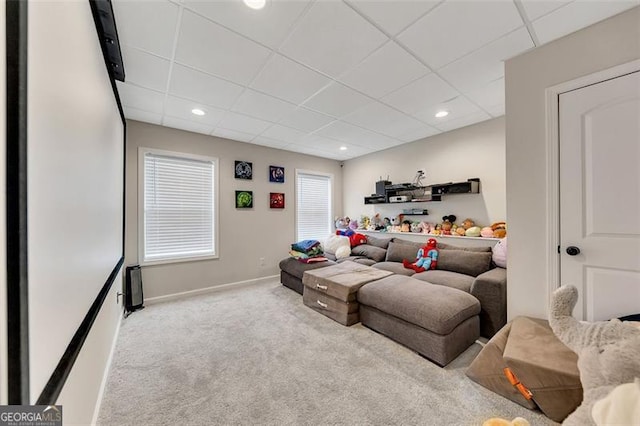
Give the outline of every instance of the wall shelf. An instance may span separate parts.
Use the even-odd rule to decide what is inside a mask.
[[[384,186],[384,194],[377,193],[368,197],[364,197],[364,204],[398,204],[428,202],[440,202],[443,195],[478,193],[480,192],[480,178],[471,178],[464,182],[451,182],[426,186],[416,186],[408,183],[400,184],[390,184]],[[420,192],[422,195],[415,195]]]

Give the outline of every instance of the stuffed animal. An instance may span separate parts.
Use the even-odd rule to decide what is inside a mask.
[[[468,218],[463,221],[461,226],[466,230],[474,226],[475,226],[475,222],[472,219]]]
[[[470,237],[479,237],[481,234],[481,228],[476,226],[473,226],[465,230],[465,236]]]
[[[465,232],[466,232],[465,228],[462,226],[460,226],[455,229],[455,235],[458,236],[465,236]],[[453,236],[453,233],[452,234]]]
[[[355,231],[358,229],[358,224],[357,220],[350,220],[348,226],[349,229]]]
[[[492,238],[494,235],[493,229],[490,227],[483,227],[481,230],[481,236],[485,238]]]
[[[336,229],[347,229],[350,220],[349,217],[336,217],[335,220],[335,225]]]
[[[336,235],[341,236],[346,236],[348,237],[354,234],[356,232],[350,229],[339,229],[337,230],[336,231]]]
[[[350,242],[348,237],[338,234],[330,236],[324,241],[323,245],[323,249],[325,253],[333,255],[338,259],[346,258],[350,256],[351,250]],[[339,230],[336,232],[340,232]]]
[[[353,234],[349,236],[349,239],[351,248],[355,247],[362,244],[366,244],[367,243],[367,239],[365,235],[358,233],[353,233]]]
[[[597,401],[605,397],[618,385],[632,382],[640,376],[640,329],[633,325],[616,319],[590,323],[581,322],[572,317],[572,311],[578,301],[578,290],[573,286],[563,286],[554,291],[550,307],[549,324],[558,338],[578,355],[578,365],[584,396],[581,405],[563,421],[563,425],[592,425],[596,424],[592,415],[592,409]]]
[[[497,222],[491,225],[491,226],[493,233],[493,237],[496,238],[503,238],[506,236],[507,232],[506,226],[506,222]]]
[[[443,216],[443,222],[441,226],[442,235],[451,235],[451,229],[456,219],[457,219],[455,215],[450,215],[446,216]]]
[[[386,227],[382,218],[381,218],[379,213],[377,213],[373,218],[371,222],[371,226],[373,227],[373,230],[381,230],[386,229]]]
[[[360,229],[367,230],[370,224],[370,218],[367,216],[363,215],[360,217],[359,228],[357,229]]]
[[[403,220],[401,226],[401,232],[410,232],[411,230],[411,221],[407,220]]]
[[[525,419],[521,417],[517,417],[512,421],[500,418],[492,418],[485,421],[482,426],[530,426],[530,423]]]
[[[408,269],[412,269],[417,273],[436,268],[438,256],[439,252],[437,248],[437,240],[430,238],[425,246],[421,247],[418,251],[416,261],[412,263],[404,258],[403,262],[403,266]]]
[[[423,221],[418,225],[420,232],[427,234],[429,234],[434,228],[435,230],[435,225],[431,223]]]

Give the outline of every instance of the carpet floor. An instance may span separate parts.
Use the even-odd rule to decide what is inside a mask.
[[[556,425],[540,413],[528,410],[483,388],[468,379],[463,373],[482,347],[476,343],[445,368],[441,368],[410,350],[359,324],[345,327],[304,306],[301,296],[274,281],[153,305],[131,315],[122,324],[98,420],[98,425],[210,425],[225,424],[316,425],[358,424],[385,425],[481,425],[485,419],[496,416],[511,419],[518,416],[528,419],[532,425]]]

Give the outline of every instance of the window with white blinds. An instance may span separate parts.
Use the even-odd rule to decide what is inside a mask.
[[[332,176],[320,173],[303,171],[296,171],[296,237],[297,241],[309,239],[313,239],[320,240],[324,239],[332,233]]]
[[[215,256],[217,251],[216,242],[216,199],[217,159],[144,149],[142,153],[143,188],[142,211],[141,259],[143,263],[178,260]]]

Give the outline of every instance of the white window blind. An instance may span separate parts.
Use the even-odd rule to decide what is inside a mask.
[[[144,152],[144,218],[143,261],[151,261],[177,259],[215,255],[216,251],[215,243],[214,198],[216,159],[208,160],[161,154],[153,152]]]
[[[297,240],[314,239],[320,240],[325,238],[330,235],[332,231],[331,180],[331,176],[298,171],[296,175],[296,184],[297,188],[296,207]]]

